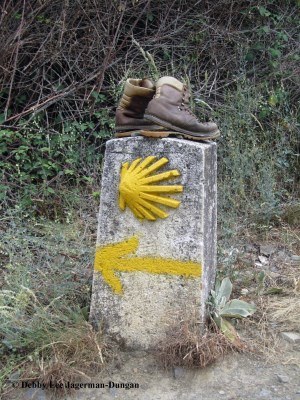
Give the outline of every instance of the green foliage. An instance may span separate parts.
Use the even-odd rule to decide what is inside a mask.
[[[107,10],[99,10],[91,0],[68,9],[63,2],[46,0],[42,11],[34,6],[28,19],[26,13],[22,31],[18,37],[22,16],[22,1],[7,2],[3,22],[3,44],[9,56],[2,59],[3,78],[0,83],[1,163],[0,201],[21,202],[22,207],[32,207],[37,201],[54,200],[61,186],[91,185],[100,175],[100,164],[104,141],[112,135],[114,110],[127,78],[150,76],[156,80],[160,76],[171,75],[188,82],[195,96],[196,111],[201,119],[216,119],[223,135],[219,143],[219,171],[220,219],[227,233],[236,231],[236,218],[246,216],[260,226],[267,226],[279,217],[281,204],[295,197],[297,182],[293,175],[298,168],[297,124],[299,92],[297,88],[299,55],[298,48],[299,5],[296,1],[278,2],[273,0],[233,1],[230,8],[225,0],[185,3],[176,0],[176,7],[165,2],[152,2],[145,8],[143,2],[109,3]],[[17,38],[23,56],[15,59],[10,44],[12,35]],[[24,44],[22,35],[27,33],[27,20],[31,22],[30,31],[32,36]],[[64,18],[57,24],[52,25],[58,14]]]
[[[0,169],[1,173],[0,196],[0,201],[17,199],[25,207],[32,206],[35,198],[41,199],[54,197],[58,183],[76,186],[90,184],[100,175],[100,171],[104,141],[111,136],[113,122],[106,108],[94,113],[94,119],[102,122],[97,124],[93,120],[83,121],[62,121],[60,131],[43,128],[41,118],[28,122],[20,123],[18,128],[0,130]],[[101,94],[96,94],[97,98],[102,100]]]
[[[286,62],[286,68],[280,68],[280,61],[285,58],[288,60],[290,56],[291,42],[297,40],[295,35],[296,31],[294,29],[297,18],[295,19],[296,10],[292,10],[292,2],[290,5],[290,11],[286,4],[285,8],[277,7],[273,0],[269,0],[263,5],[254,5],[249,7],[247,11],[252,19],[256,18],[257,30],[257,36],[251,38],[251,44],[244,59],[249,62],[260,62],[260,68],[264,66],[266,69],[264,73],[265,76],[269,74],[277,77],[287,77],[294,74],[294,64],[290,62]],[[296,55],[293,50],[292,57]]]
[[[246,80],[240,80],[235,91],[228,91],[225,99],[227,104],[218,109],[214,114],[220,125],[222,136],[219,142],[218,152],[219,160],[219,204],[220,210],[219,217],[224,229],[231,230],[230,225],[236,232],[236,224],[239,217],[243,216],[244,224],[248,222],[269,226],[270,223],[275,223],[280,215],[282,202],[291,200],[297,188],[294,173],[299,169],[297,129],[297,122],[294,110],[290,108],[288,96],[283,87],[275,89],[267,89],[264,85],[260,87],[251,87],[251,83]]]
[[[211,290],[211,295],[209,300],[210,312],[213,319],[219,328],[229,340],[231,340],[234,344],[238,342],[238,335],[231,323],[226,319],[231,318],[245,318],[252,315],[256,311],[256,307],[242,300],[237,299],[229,300],[232,290],[232,284],[229,278],[224,278],[221,283],[217,281],[215,290]]]
[[[93,248],[88,228],[85,228],[85,240],[81,231],[79,221],[64,225],[39,219],[29,219],[18,211],[13,213],[7,213],[5,221],[5,231],[2,232],[0,246],[0,280],[1,284],[0,303],[0,389],[13,370],[20,369],[28,362],[36,361],[43,355],[47,354],[47,350],[51,350],[53,342],[65,332],[77,327],[87,320],[90,297],[90,289],[92,273],[91,263]]]
[[[226,318],[244,318],[249,316],[253,314],[255,310],[255,307],[248,303],[244,301],[236,299],[227,302],[224,306],[220,311],[220,316]]]

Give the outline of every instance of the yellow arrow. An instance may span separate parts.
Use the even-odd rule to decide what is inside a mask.
[[[169,259],[150,257],[139,257],[133,256],[136,252],[139,245],[139,241],[137,237],[134,236],[129,239],[115,244],[107,245],[103,247],[97,247],[95,257],[95,261],[94,266],[95,270],[101,272],[104,279],[109,286],[118,294],[122,294],[123,290],[120,279],[115,273],[116,271],[123,272],[133,272],[137,271],[155,274],[169,274],[173,275],[184,276],[188,278],[201,276],[201,265],[198,263],[190,261],[180,261]]]

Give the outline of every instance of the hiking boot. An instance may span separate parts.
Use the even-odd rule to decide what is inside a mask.
[[[152,130],[159,130],[164,128],[144,118],[144,112],[149,102],[155,94],[155,87],[152,81],[148,79],[128,79],[126,82],[123,95],[116,110],[116,123],[115,130],[116,132],[115,137],[121,137],[130,136],[139,133],[141,129]]]
[[[190,95],[186,86],[175,78],[171,77],[163,77],[158,80],[156,87],[156,95],[149,103],[144,115],[146,119],[155,124],[158,124],[168,129],[169,132],[164,131],[164,138],[170,134],[179,133],[185,138],[197,140],[205,140],[218,138],[220,133],[216,124],[212,122],[200,122],[197,117],[193,114],[189,108],[189,101]],[[151,132],[146,130],[140,134],[151,137],[161,137],[161,133],[153,131],[153,128]]]

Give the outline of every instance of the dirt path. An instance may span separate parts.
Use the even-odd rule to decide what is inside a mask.
[[[74,397],[68,396],[62,396],[66,400],[101,400],[109,400],[113,399],[126,400],[134,399],[143,400],[257,400],[261,399],[274,400],[300,400],[300,345],[289,345],[282,340],[282,362],[268,363],[261,359],[250,354],[229,354],[213,365],[201,370],[188,370],[181,368],[177,368],[166,371],[158,367],[153,357],[145,352],[121,353],[119,361],[96,377],[92,378],[91,382],[110,385],[111,387],[89,389],[84,388],[74,391]],[[51,398],[51,391],[47,391],[41,389],[27,388],[12,391],[6,399],[13,400],[45,400]],[[137,383],[140,387],[127,390],[123,388],[117,388],[117,384]],[[90,382],[87,378],[81,382]],[[290,362],[284,365],[286,361]]]
[[[101,381],[106,383],[112,381],[116,383],[127,382],[138,382],[141,388],[128,390],[115,388],[107,389],[81,390],[75,398],[79,399],[104,400],[114,399],[165,400],[217,400],[221,399],[242,400],[266,399],[279,400],[300,400],[300,370],[298,366],[292,365],[267,365],[263,362],[243,354],[231,354],[213,366],[200,370],[186,370],[178,367],[174,370],[164,371],[156,367],[153,359],[136,353],[136,356],[124,355],[124,363],[118,371],[113,371],[100,377]]]

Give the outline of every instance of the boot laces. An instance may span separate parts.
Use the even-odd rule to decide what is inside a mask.
[[[189,113],[192,116],[198,121],[199,121],[197,116],[190,110],[189,105],[189,99],[190,95],[188,91],[187,92],[187,88],[184,84],[183,89],[183,94],[182,99],[181,106],[178,107],[181,112],[182,110]]]

